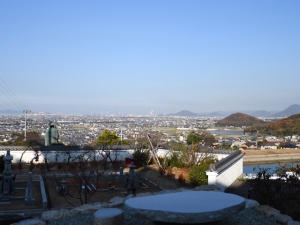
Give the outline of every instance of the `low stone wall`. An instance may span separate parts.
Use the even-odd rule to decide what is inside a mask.
[[[91,204],[87,204],[76,207],[71,209],[67,209],[51,210],[43,212],[39,218],[24,220],[13,224],[16,225],[46,225],[48,221],[71,217],[80,214],[93,213],[100,209],[104,208],[108,208],[123,207],[126,200],[135,196],[131,195],[125,197],[115,197],[111,199],[108,203],[104,202],[100,202]],[[278,223],[284,225],[300,225],[300,222],[296,221],[293,221],[291,217],[282,214],[277,210],[269,206],[261,205],[257,202],[253,200],[246,199],[246,209],[253,209],[267,218],[274,220]],[[178,189],[176,190],[164,190],[159,192],[153,193],[145,193],[137,194],[136,197],[142,197],[142,196],[162,194],[179,192],[188,191],[185,189]],[[216,186],[212,185],[204,185],[194,188],[195,191],[217,191],[220,189]]]

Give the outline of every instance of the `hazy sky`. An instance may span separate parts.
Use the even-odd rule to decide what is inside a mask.
[[[44,111],[71,113],[148,114],[154,109],[154,114],[163,113],[173,113],[184,109],[196,112],[243,110],[282,110],[293,104],[300,104],[300,0],[232,1],[207,1],[201,0],[187,1],[153,1],[66,1],[20,1],[0,1],[0,78],[0,110],[23,108],[6,96],[2,86],[7,85],[25,106],[35,112]]]

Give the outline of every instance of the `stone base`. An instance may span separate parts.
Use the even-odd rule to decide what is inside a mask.
[[[104,208],[106,209],[101,209],[97,210],[94,214],[94,225],[122,225],[123,223],[124,214],[122,210],[121,209],[113,208]]]
[[[200,223],[194,223],[191,225],[227,225],[227,223],[228,219],[226,217],[225,219],[217,221],[212,222]],[[153,224],[154,225],[170,225],[175,223],[162,222],[158,221],[154,221],[151,223],[150,224],[150,220],[147,225]]]

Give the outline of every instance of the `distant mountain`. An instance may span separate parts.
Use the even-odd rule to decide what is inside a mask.
[[[264,124],[265,122],[254,117],[246,114],[240,113],[235,113],[221,120],[216,123],[217,126],[234,126],[238,127],[245,126],[249,126],[259,124]]]
[[[294,104],[290,106],[286,109],[273,115],[275,117],[287,117],[295,114],[299,114],[300,112],[300,105],[296,104]]]
[[[186,110],[183,110],[177,113],[172,114],[168,114],[168,116],[187,116],[188,117],[199,116],[199,115],[190,111]]]
[[[22,114],[23,112],[22,111],[8,110],[2,110],[1,109],[0,114],[12,115],[10,114]]]
[[[225,116],[217,112],[211,112],[213,113],[210,113],[206,116],[213,117],[218,117]]]
[[[266,124],[256,125],[249,127],[245,129],[245,132],[254,133],[258,133],[267,135],[286,136],[290,136],[294,134],[299,134],[300,132],[300,114],[296,114],[286,118],[277,121]]]
[[[272,113],[269,112],[265,110],[260,110],[253,112],[248,115],[250,115],[256,117],[267,117],[272,116]]]

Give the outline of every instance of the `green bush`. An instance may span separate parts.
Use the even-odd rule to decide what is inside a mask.
[[[208,179],[205,171],[209,168],[210,164],[216,163],[215,162],[215,160],[211,160],[209,161],[203,162],[199,165],[198,166],[194,166],[191,170],[189,174],[189,180],[190,184],[195,185],[197,186],[206,184],[208,183]]]
[[[137,165],[135,166],[140,167],[144,166],[148,163],[149,157],[149,151],[136,150],[133,154],[133,158],[135,159]]]
[[[184,163],[179,154],[180,153],[175,152],[174,151],[168,160],[168,164],[170,167],[174,167],[183,168],[188,166],[185,164]]]

